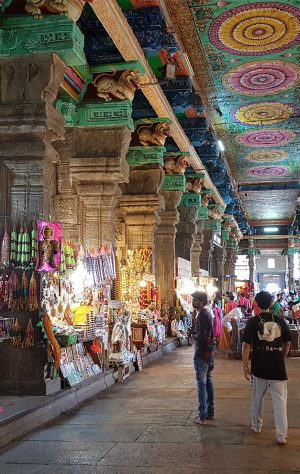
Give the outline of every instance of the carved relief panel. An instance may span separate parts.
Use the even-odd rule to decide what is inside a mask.
[[[6,161],[5,166],[8,171],[10,183],[8,193],[8,212],[14,220],[34,219],[43,214],[43,185],[42,163],[38,161],[28,162],[25,163],[20,161]]]

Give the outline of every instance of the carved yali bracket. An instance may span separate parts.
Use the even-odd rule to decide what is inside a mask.
[[[225,207],[219,204],[210,204],[208,212],[209,218],[222,221],[224,215]]]
[[[135,122],[136,128],[136,132],[133,136],[132,143],[133,146],[137,140],[137,144],[140,144],[145,147],[154,146],[159,146],[163,147],[167,138],[171,136],[171,132],[170,125],[171,121],[167,118],[159,118],[157,119],[150,119],[140,120]]]
[[[190,166],[190,157],[189,159],[190,154],[188,152],[186,153],[178,152],[180,153],[169,153],[164,156],[164,167],[167,174],[174,175],[184,175],[185,171],[188,166]]]
[[[204,179],[198,178],[194,178],[190,179],[190,178],[186,180],[186,192],[190,193],[194,193],[199,194],[201,191],[204,184]]]
[[[136,70],[125,70],[120,75],[117,71],[102,73],[98,74],[94,79],[93,83],[97,90],[97,96],[101,99],[106,101],[117,100],[122,101],[127,100],[131,102],[133,101],[136,90],[140,89],[141,76],[141,72]]]
[[[85,2],[86,1],[80,0],[27,0],[24,9],[28,14],[40,19],[43,15],[43,13],[49,14],[62,15],[67,15],[69,19],[73,21],[77,21],[81,15]]]
[[[210,201],[211,203],[213,191],[209,189],[205,190],[202,190],[201,194],[202,196],[201,204],[203,208],[208,208]]]

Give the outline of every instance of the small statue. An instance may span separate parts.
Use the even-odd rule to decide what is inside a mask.
[[[42,13],[41,9],[45,8],[48,12],[63,15],[67,15],[68,11],[66,5],[64,4],[64,0],[26,0],[25,9],[27,13],[32,15],[36,18],[42,18]]]
[[[202,194],[202,198],[201,203],[202,207],[203,207],[207,208],[211,199],[211,196],[208,194]]]
[[[188,179],[186,182],[186,192],[190,193],[194,193],[199,194],[204,184],[204,180],[199,178],[195,178],[197,179]]]
[[[190,165],[189,161],[186,156],[182,155],[180,155],[180,156],[176,158],[176,156],[172,157],[173,156],[167,156],[164,160],[164,167],[166,172],[171,175],[184,175],[186,168]]]
[[[97,89],[97,93],[98,97],[106,101],[117,100],[127,100],[131,102],[133,101],[135,93],[140,87],[141,72],[135,71],[129,71],[127,70],[122,73],[118,79],[116,77],[116,71],[109,73],[104,73],[98,74],[94,80],[93,84]]]
[[[43,230],[43,236],[44,240],[39,243],[40,258],[39,259],[39,271],[53,271],[58,269],[56,261],[56,256],[58,252],[58,243],[56,240],[52,240],[53,232],[52,228],[50,226],[46,226]]]
[[[151,146],[164,146],[167,137],[171,136],[170,124],[166,123],[157,123],[153,130],[153,123],[148,123],[150,124],[140,126],[137,131],[138,137],[141,144],[146,147]]]

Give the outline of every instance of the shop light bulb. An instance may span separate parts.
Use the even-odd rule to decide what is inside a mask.
[[[218,148],[219,146],[220,151],[224,152],[225,150],[225,148],[223,142],[220,140],[217,141],[218,145]]]
[[[267,233],[278,232],[279,228],[277,227],[264,227],[264,232]]]

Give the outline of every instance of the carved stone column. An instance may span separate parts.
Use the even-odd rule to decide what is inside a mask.
[[[66,67],[62,61],[54,54],[43,54],[31,56],[5,59],[0,59],[0,138],[1,174],[6,177],[1,190],[6,197],[1,204],[1,212],[32,218],[40,213],[46,216],[51,214],[56,185],[56,173],[55,164],[58,160],[57,152],[52,145],[54,141],[62,139],[64,134],[64,124],[62,116],[57,112],[53,105],[58,93],[59,85],[63,78]],[[23,178],[22,182],[14,180],[21,166]],[[41,176],[32,183],[32,172]]]
[[[235,283],[235,277],[234,279],[235,271],[235,266],[237,258],[237,249],[233,249],[227,246],[226,250],[227,254],[226,255],[225,270],[225,274],[230,275],[232,275],[228,278],[227,282],[228,282],[226,286],[225,291],[228,291],[233,292],[235,288],[234,281]]]
[[[249,279],[251,283],[255,285],[256,281],[256,259],[255,255],[250,255],[248,256],[249,274]]]
[[[202,250],[202,245],[204,241],[203,231],[204,225],[204,221],[202,220],[197,220],[196,223],[196,232],[194,235],[194,240],[191,251],[191,258],[192,276],[195,277],[199,277],[200,275],[200,258]]]
[[[294,267],[294,254],[288,254],[287,257],[287,268],[288,290],[290,291],[294,291],[295,289]]]
[[[213,240],[214,232],[213,230],[204,230],[203,233],[203,241],[202,252],[200,258],[200,265],[201,269],[207,270],[210,277],[211,275],[212,277],[212,263],[214,248]]]
[[[158,192],[164,173],[161,165],[150,165],[149,169],[147,166],[135,167],[130,167],[129,183],[122,186],[122,195],[119,199],[119,205],[118,215],[119,221],[125,223],[126,245],[128,249],[145,248],[152,248],[154,251],[154,235],[160,222],[159,210],[164,209],[164,198]]]
[[[115,236],[115,207],[117,199],[120,193],[119,184],[128,180],[129,168],[125,159],[131,137],[130,131],[125,127],[117,129],[107,129],[96,127],[87,127],[85,128],[71,129],[66,135],[66,142],[58,146],[60,161],[58,167],[58,192],[55,198],[55,218],[63,223],[66,237],[70,237],[88,247],[96,247],[106,242],[114,242]]]
[[[169,307],[173,307],[175,303],[175,287],[176,267],[175,244],[175,239],[177,230],[176,225],[179,221],[179,213],[177,209],[178,205],[179,205],[182,193],[179,191],[162,191],[161,194],[165,201],[165,209],[160,210],[158,214],[160,219],[160,222],[156,230],[155,237],[155,261],[156,277],[158,285],[160,286],[161,298],[162,303],[168,303]]]
[[[224,290],[224,284],[225,266],[226,256],[227,252],[225,247],[221,246],[223,247],[215,247],[214,253],[216,258],[217,266],[218,287],[219,291],[223,294]]]
[[[194,236],[196,232],[196,222],[198,210],[197,206],[188,206],[182,207],[181,205],[178,209],[180,216],[180,220],[177,226],[177,232],[176,236],[175,245],[176,256],[191,261],[191,251],[194,241]]]

